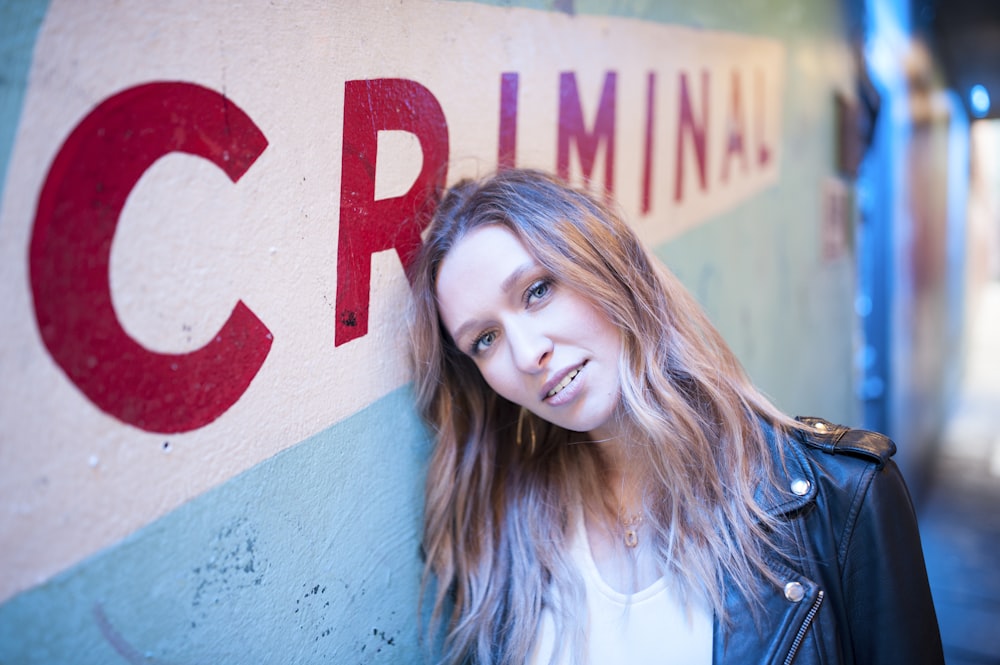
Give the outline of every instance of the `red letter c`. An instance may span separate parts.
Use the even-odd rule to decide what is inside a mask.
[[[72,381],[96,406],[122,421],[151,432],[174,433],[195,430],[215,420],[241,397],[265,360],[272,342],[270,331],[240,300],[214,339],[199,350],[184,354],[158,354],[143,347],[124,331],[113,309],[109,284],[110,247],[125,200],[143,173],[160,157],[176,151],[209,159],[236,182],[264,150],[268,141],[248,116],[224,96],[207,88],[184,82],[157,82],[126,89],[102,102],[74,129],[55,158],[40,195],[30,247],[30,279],[39,332],[52,357]]]

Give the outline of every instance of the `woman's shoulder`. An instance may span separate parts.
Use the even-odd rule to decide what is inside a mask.
[[[868,494],[864,490],[881,471],[888,471],[890,475],[899,473],[890,459],[897,449],[892,440],[882,434],[843,426],[819,418],[799,417],[796,423],[780,427],[765,425],[769,445],[772,446],[772,486],[768,483],[762,483],[755,498],[768,513],[775,516],[796,511],[818,501],[832,509],[834,505],[850,506]]]
[[[795,420],[805,426],[792,432],[792,437],[808,450],[818,450],[831,455],[845,455],[866,459],[880,467],[884,466],[896,451],[895,443],[888,437],[879,433],[835,424],[820,418],[799,416]]]

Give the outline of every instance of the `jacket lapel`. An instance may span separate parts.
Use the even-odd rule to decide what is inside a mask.
[[[817,584],[789,566],[787,562],[772,561],[771,566],[781,583],[777,585],[759,576],[753,580],[759,602],[751,607],[734,584],[728,584],[726,591],[727,624],[722,624],[716,616],[713,636],[713,664],[719,665],[759,663],[774,664],[791,664],[807,636],[809,626],[823,600],[823,593]],[[787,518],[811,503],[816,495],[816,479],[810,466],[797,446],[776,446],[772,430],[766,428],[775,460],[774,475],[782,491],[777,492],[762,481],[754,497],[771,517]],[[799,541],[799,533],[793,524],[787,537]],[[793,553],[802,552],[802,542],[790,543]]]

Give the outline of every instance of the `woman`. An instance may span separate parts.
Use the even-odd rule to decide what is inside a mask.
[[[782,414],[752,386],[733,354],[678,280],[652,260],[628,226],[608,206],[540,172],[511,169],[485,180],[459,182],[441,201],[411,276],[417,301],[412,329],[417,403],[437,437],[427,482],[424,546],[436,620],[446,618],[443,663],[942,663],[941,648],[912,509],[887,438],[814,420],[795,421]]]

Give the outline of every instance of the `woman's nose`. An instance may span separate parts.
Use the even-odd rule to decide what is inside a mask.
[[[528,325],[521,324],[508,328],[508,339],[511,346],[511,351],[516,367],[520,370],[527,373],[535,373],[545,368],[552,351],[552,341],[548,336]]]

